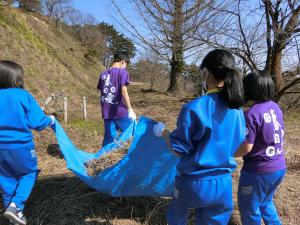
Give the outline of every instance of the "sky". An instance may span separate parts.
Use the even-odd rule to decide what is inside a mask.
[[[132,39],[131,34],[120,24],[124,24],[124,21],[120,17],[112,3],[112,0],[72,0],[72,6],[83,13],[90,14],[94,16],[97,20],[97,22],[105,22],[114,26],[116,30],[124,34],[128,38]],[[130,6],[131,5],[126,3],[127,0],[116,0],[117,4],[125,11],[127,16],[129,16],[131,21],[136,21],[134,18],[138,17],[136,13]],[[140,57],[140,53],[144,50],[137,45],[136,44],[137,51],[134,60],[135,61]],[[139,23],[135,23],[136,26],[140,31],[145,29],[137,24]]]
[[[120,15],[112,3],[113,0],[71,0],[73,7],[80,11],[84,13],[93,15],[97,20],[97,22],[105,22],[112,25],[120,32],[124,34],[129,38],[133,40],[137,39],[129,33],[124,26],[129,26],[124,24],[124,20],[120,18]],[[137,29],[146,37],[148,36],[147,33],[148,33],[144,26],[141,22],[142,22],[139,16],[132,7],[129,0],[115,0],[122,11],[126,16],[129,21],[134,24]],[[137,52],[135,60],[143,55],[144,50],[140,46],[136,44]],[[294,55],[291,57],[294,58]],[[254,0],[257,1],[259,0]]]
[[[77,9],[85,13],[87,13],[91,14],[100,22],[104,21],[105,22],[112,24],[113,20],[111,13],[112,8],[111,3],[110,5],[111,0],[73,0],[73,6]]]
[[[117,11],[117,10],[112,3],[112,0],[71,0],[73,7],[82,12],[85,13],[93,15],[97,20],[99,22],[105,22],[115,26],[115,28],[121,32],[126,33],[120,24],[123,23],[122,18],[121,20],[120,15]],[[120,8],[121,8],[129,19],[130,16],[130,20],[134,20],[137,16],[137,14],[134,9],[131,8],[131,4],[128,4],[127,0],[115,0]],[[137,28],[141,28],[143,27],[139,27]]]

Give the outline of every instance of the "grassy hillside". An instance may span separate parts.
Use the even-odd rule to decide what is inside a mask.
[[[85,57],[86,49],[72,37],[63,32],[58,32],[48,19],[35,14],[26,14],[15,9],[0,9],[0,59],[9,59],[20,63],[25,69],[26,83],[27,87],[41,103],[53,92],[64,91],[65,95],[69,97],[71,113],[69,125],[63,124],[67,133],[78,148],[93,152],[99,150],[103,132],[103,126],[99,114],[98,98],[95,86],[97,82],[99,72],[104,68],[99,64],[91,61]],[[170,199],[166,198],[151,197],[143,198],[112,198],[98,192],[87,186],[66,169],[65,161],[58,154],[54,154],[49,151],[49,146],[56,143],[53,132],[49,129],[35,135],[36,147],[41,171],[38,180],[25,208],[25,213],[28,218],[29,225],[144,225],[166,225],[165,215]],[[286,157],[288,164],[288,172],[275,197],[275,202],[284,225],[289,225],[299,224],[297,216],[300,209],[299,195],[300,191],[299,169],[300,161],[300,136],[299,111],[293,114],[288,114],[285,119],[286,125]],[[129,93],[133,107],[138,116],[143,115],[165,122],[171,130],[175,127],[175,122],[182,105],[191,99],[182,96],[167,94],[159,92],[147,92],[148,86],[142,83],[134,83],[129,86]],[[88,121],[81,120],[81,99],[83,95],[87,96],[88,102]],[[235,203],[240,169],[243,161],[238,160],[239,166],[233,181],[234,188],[233,192]],[[239,214],[236,203],[235,208],[229,225],[240,225]],[[9,222],[1,216],[4,211],[0,203],[0,225],[5,225]],[[189,217],[189,225],[195,224],[193,211]]]
[[[41,103],[53,92],[63,91],[70,101],[70,107],[77,110],[79,100],[83,95],[87,96],[90,100],[96,101],[96,91],[95,87],[99,73],[104,67],[94,61],[85,57],[87,50],[74,38],[62,31],[58,31],[51,20],[40,15],[31,13],[24,13],[18,9],[4,8],[0,8],[0,60],[4,59],[16,61],[24,67],[25,71],[25,79],[26,87],[38,100]]]

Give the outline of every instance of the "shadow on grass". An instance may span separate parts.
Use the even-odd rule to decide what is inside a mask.
[[[28,225],[136,225],[140,224],[159,225],[166,225],[165,214],[171,199],[155,197],[111,197],[95,191],[84,184],[80,180],[75,177],[43,177],[38,180],[32,193],[30,198],[27,203],[24,212],[28,219]],[[0,225],[8,224],[5,218],[0,217]],[[189,219],[189,224],[193,224],[194,213],[192,212]],[[0,213],[3,214],[3,209],[0,207]],[[235,222],[230,222],[229,225],[235,225]]]
[[[115,198],[99,193],[85,185],[77,177],[51,177],[47,178],[43,177],[38,179],[25,208],[24,212],[28,220],[28,225],[84,225],[101,225],[124,224],[133,225],[135,220],[137,224],[165,224],[164,214],[168,203],[167,199],[149,197]],[[5,218],[0,217],[0,224],[4,225],[8,224]],[[5,211],[0,207],[1,214]],[[130,222],[122,222],[122,220]]]

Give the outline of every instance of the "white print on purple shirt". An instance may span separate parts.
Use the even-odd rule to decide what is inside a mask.
[[[106,102],[110,104],[117,104],[119,103],[114,103],[113,101],[115,97],[116,96],[112,93],[115,93],[116,89],[116,87],[112,86],[113,87],[108,87],[112,85],[111,81],[111,77],[110,74],[105,75],[104,73],[102,76],[102,80],[104,80],[104,87],[103,92],[105,95],[106,96],[102,96],[101,99],[102,102]]]
[[[276,152],[275,147],[271,146],[267,147],[266,151],[266,155],[270,157],[271,157],[275,156]]]
[[[264,113],[264,121],[267,123],[271,123],[272,121],[274,128],[274,135],[273,133],[274,143],[277,144],[281,144],[281,148],[283,145],[283,141],[284,132],[281,128],[281,126],[277,119],[275,112],[272,108],[270,111],[270,115],[269,113]],[[280,154],[282,153],[282,149],[277,148],[276,150],[274,146],[268,146],[266,150],[266,155],[270,157],[272,157],[276,155],[276,154]],[[279,134],[278,132],[279,130]]]
[[[267,123],[271,123],[272,119],[271,121],[271,117],[269,113],[264,113],[264,121]]]
[[[276,115],[273,109],[270,110],[272,117],[273,123],[275,130],[279,130],[279,129],[281,126],[278,122],[276,118]]]
[[[111,85],[111,79],[110,74],[108,74],[105,80],[105,85],[103,85],[107,87]]]

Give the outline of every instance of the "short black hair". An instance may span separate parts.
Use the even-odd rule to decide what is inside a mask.
[[[14,62],[6,60],[2,60],[1,62],[0,60],[0,89],[13,88],[24,88],[23,73],[23,68],[18,64]]]
[[[235,59],[232,53],[226,50],[222,49],[214,49],[205,56],[200,67],[201,69],[205,68],[218,80],[224,80],[224,85],[221,91],[221,96],[228,106],[228,107],[232,109],[236,109],[242,106],[244,102],[244,98],[242,78],[239,72],[235,67]]]
[[[253,71],[245,76],[243,80],[245,99],[247,101],[264,101],[271,100],[274,98],[275,94],[275,88],[274,83],[271,76],[269,74],[262,71]]]
[[[114,54],[114,62],[118,62],[125,61],[127,63],[129,63],[130,60],[129,55],[126,51],[122,50],[120,51],[116,51]]]

